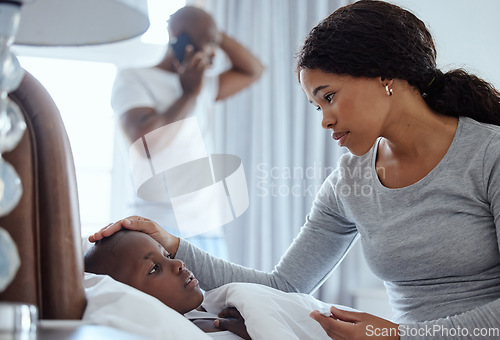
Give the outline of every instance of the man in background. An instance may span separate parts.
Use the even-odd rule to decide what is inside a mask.
[[[217,29],[216,23],[208,13],[197,7],[185,6],[172,15],[168,22],[170,42],[162,60],[153,67],[125,69],[118,72],[113,88],[111,102],[120,127],[130,146],[150,132],[190,117],[196,117],[208,155],[213,151],[213,111],[215,102],[229,97],[244,89],[259,79],[264,69],[259,60],[246,48],[234,39]],[[165,228],[175,233],[176,219],[168,199],[158,202],[144,201],[135,192],[128,205],[127,214],[134,214],[147,217],[156,221]],[[227,70],[217,75],[209,75],[207,69],[211,66],[217,49],[223,50],[231,65]],[[175,137],[176,129],[172,129],[171,136],[165,136],[155,145],[147,145],[149,154],[159,155]]]

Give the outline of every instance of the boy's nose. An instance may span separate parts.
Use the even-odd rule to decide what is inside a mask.
[[[175,259],[170,261],[172,261],[172,268],[174,272],[179,272],[179,273],[185,270],[185,266],[184,262],[180,260]]]

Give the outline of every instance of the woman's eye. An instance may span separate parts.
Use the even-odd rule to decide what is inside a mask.
[[[148,274],[151,275],[157,273],[159,269],[159,267],[156,263],[151,270],[150,270]]]
[[[330,93],[324,96],[326,97],[323,98],[327,99],[325,100],[330,103],[332,100],[335,94],[336,93]]]

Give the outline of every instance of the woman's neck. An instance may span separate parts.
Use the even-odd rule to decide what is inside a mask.
[[[417,182],[433,170],[445,155],[453,141],[458,124],[458,118],[442,115],[431,110],[420,96],[416,97],[411,95],[407,98],[403,95],[399,98],[390,114],[386,119],[388,123],[384,126],[383,138],[379,144],[377,152],[376,167],[379,171],[379,179],[384,186],[391,188],[398,188],[407,186]]]
[[[441,154],[446,152],[454,137],[458,122],[457,118],[437,113],[430,108],[419,94],[415,90],[411,90],[406,91],[402,91],[394,104],[390,114],[386,120],[387,123],[382,132],[383,141],[382,146],[388,150],[392,156],[401,159],[409,158],[414,160],[432,154]]]

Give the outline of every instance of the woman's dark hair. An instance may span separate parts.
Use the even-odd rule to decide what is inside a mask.
[[[409,11],[383,1],[362,0],[337,10],[311,30],[297,56],[297,69],[319,69],[325,72],[358,77],[381,77],[387,79],[402,79],[418,90],[428,105],[437,112],[451,116],[467,116],[482,122],[500,125],[500,94],[492,85],[462,69],[453,70],[444,74],[436,68],[436,51],[432,37],[425,24]]]

